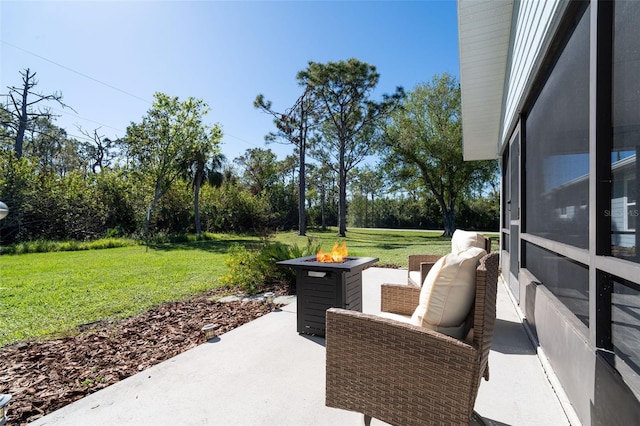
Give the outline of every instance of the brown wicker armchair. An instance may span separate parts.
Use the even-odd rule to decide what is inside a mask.
[[[408,284],[412,286],[420,288],[426,277],[429,271],[441,256],[439,255],[417,254],[408,256]]]
[[[422,254],[408,255],[408,284],[414,286],[421,287],[428,273],[432,267],[437,261],[442,256],[438,255]],[[484,249],[488,254],[491,250],[491,239],[485,237],[485,245]]]
[[[373,315],[333,308],[327,310],[326,335],[326,406],[364,413],[366,425],[372,417],[397,425],[469,424],[471,418],[481,378],[488,380],[488,358],[495,323],[498,268],[498,253],[484,255],[476,271],[476,295],[473,310],[473,328],[465,342],[428,329]],[[410,316],[417,305],[420,289],[409,285],[384,284],[382,290],[382,309]]]

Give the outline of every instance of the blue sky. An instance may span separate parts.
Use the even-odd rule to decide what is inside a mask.
[[[274,109],[283,110],[292,105],[301,92],[294,77],[311,61],[324,63],[355,58],[375,66],[381,76],[374,100],[402,85],[407,91],[445,71],[459,77],[456,1],[252,1],[14,1],[0,0],[0,93],[5,94],[8,86],[21,86],[20,71],[29,68],[37,73],[37,91],[45,94],[61,92],[66,103],[78,113],[51,105],[60,116],[55,123],[80,139],[78,125],[91,133],[98,127],[99,134],[112,138],[123,136],[129,122],[139,122],[149,109],[155,91],[184,99],[191,96],[205,100],[211,110],[205,119],[209,124],[221,123],[224,133],[222,149],[229,161],[253,147],[271,147],[281,158],[293,152],[290,145],[264,144],[264,135],[274,130],[271,117],[253,108],[253,101],[259,92],[273,102]]]

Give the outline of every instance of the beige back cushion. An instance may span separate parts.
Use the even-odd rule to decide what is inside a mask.
[[[419,304],[411,318],[412,324],[418,325],[442,332],[463,339],[464,323],[473,303],[475,296],[476,269],[480,259],[487,253],[483,248],[473,247],[458,253],[451,253],[439,259],[429,272],[421,289]]]
[[[452,253],[458,253],[472,247],[476,247],[480,248],[485,249],[485,245],[486,239],[482,233],[474,232],[470,231],[466,231],[458,229],[454,233],[451,240]]]

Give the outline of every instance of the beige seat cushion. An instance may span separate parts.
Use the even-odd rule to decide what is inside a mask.
[[[405,315],[389,312],[381,312],[378,316],[389,319],[409,324],[412,324],[411,316],[407,315]]]
[[[466,335],[467,331],[467,324],[464,322],[458,326],[454,327],[446,327],[440,326],[430,325],[426,327],[435,331],[454,337],[461,339]],[[387,312],[381,312],[378,316],[385,318],[390,319],[404,323],[410,324],[414,324],[411,316]]]
[[[485,243],[486,239],[483,234],[478,232],[466,231],[458,229],[454,232],[451,240],[451,244],[452,248],[451,253],[457,253],[466,250],[472,247],[476,247],[480,248],[485,249]]]
[[[479,261],[486,253],[484,249],[476,247],[472,247],[458,253],[451,253],[438,260],[427,276],[421,290],[419,304],[411,318],[412,324],[429,328],[462,339],[465,331],[464,323],[473,303],[475,296],[476,269]]]

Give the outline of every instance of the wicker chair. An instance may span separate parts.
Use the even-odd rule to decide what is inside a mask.
[[[431,268],[437,261],[442,256],[438,255],[422,254],[408,255],[408,284],[414,286],[421,287],[427,275]],[[491,238],[485,238],[485,249],[488,254],[491,250]]]
[[[373,315],[335,308],[327,309],[326,332],[326,406],[364,413],[367,426],[372,417],[396,425],[468,424],[471,418],[481,378],[488,380],[488,358],[495,324],[498,269],[498,253],[492,253],[482,257],[476,271],[476,293],[474,305],[470,313],[473,317],[473,327],[466,340],[459,340],[425,328]],[[410,316],[418,303],[420,288],[401,284],[382,284],[382,310]]]

